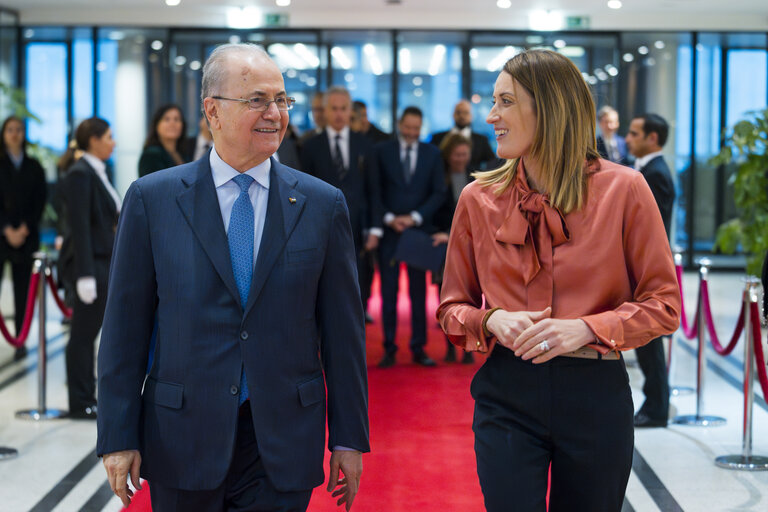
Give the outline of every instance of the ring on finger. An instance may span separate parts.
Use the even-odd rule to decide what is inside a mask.
[[[542,353],[549,351],[551,347],[550,346],[549,347],[548,340],[543,340],[538,346]]]

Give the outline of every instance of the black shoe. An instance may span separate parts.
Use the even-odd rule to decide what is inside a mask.
[[[92,405],[80,410],[70,410],[68,417],[71,419],[76,419],[97,420],[97,405]]]
[[[650,417],[644,413],[638,412],[634,417],[634,428],[643,428],[666,427],[668,423],[667,419],[662,420],[656,419]]]
[[[28,352],[27,347],[23,345],[21,346],[16,348],[13,359],[15,361],[19,361],[23,359],[27,356]]]
[[[427,367],[436,367],[436,362],[430,358],[423,352],[419,353],[413,355],[413,362],[419,365]]]
[[[365,322],[367,324],[372,324],[374,323],[374,319],[373,318],[370,314],[366,312],[364,316]]]
[[[447,347],[446,355],[445,356],[444,361],[450,363],[455,362],[456,360],[456,352],[455,347],[453,344],[449,343]]]
[[[474,357],[472,353],[473,352],[466,352],[465,350],[461,363],[464,364],[473,364],[474,362]]]
[[[387,368],[391,367],[395,365],[395,355],[393,354],[387,353],[378,364],[379,369],[380,368]]]

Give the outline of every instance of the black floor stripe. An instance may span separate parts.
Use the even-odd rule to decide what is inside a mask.
[[[655,473],[640,454],[635,448],[632,466],[634,472],[648,492],[660,510],[666,512],[683,512],[683,510]]]
[[[743,391],[743,375],[740,380],[734,377],[718,365],[708,358],[707,361],[707,368],[715,373],[737,390],[741,392]],[[768,404],[765,399],[765,398],[756,393],[754,395],[754,403],[767,412],[768,412]],[[680,346],[683,347],[686,352],[695,358],[697,355],[697,349],[693,348],[687,343],[680,343]],[[716,414],[716,412],[710,412],[707,414]],[[755,385],[759,386],[759,382]]]
[[[621,512],[635,512],[635,510],[625,496],[622,507]]]
[[[28,375],[37,369],[38,363],[36,361],[27,367],[21,369],[4,380],[0,382],[0,391],[4,390],[7,387]],[[47,354],[47,358],[49,362],[63,354],[65,350],[65,346],[63,346]],[[51,343],[63,335],[62,333],[49,339],[47,343]]]
[[[80,510],[80,512],[101,512],[114,495],[108,481],[106,480],[91,497]]]
[[[49,511],[56,507],[64,498],[85,476],[100,460],[96,455],[96,448],[86,455],[62,480],[51,489],[29,512],[44,512]]]

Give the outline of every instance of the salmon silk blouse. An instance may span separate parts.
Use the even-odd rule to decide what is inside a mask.
[[[586,169],[587,194],[582,208],[565,215],[549,204],[549,197],[529,188],[521,161],[514,182],[499,196],[493,192],[499,185],[481,186],[476,181],[464,188],[457,205],[448,245],[438,318],[450,341],[466,350],[489,351],[496,341],[495,337],[487,338],[482,329],[483,318],[490,309],[497,307],[507,311],[539,311],[552,306],[552,318],[583,320],[595,334],[597,342],[586,345],[603,353],[613,350],[628,350],[645,344],[657,337],[674,332],[679,326],[680,295],[672,256],[660,213],[645,179],[639,172],[602,159]]]

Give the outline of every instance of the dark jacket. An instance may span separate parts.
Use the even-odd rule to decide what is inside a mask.
[[[17,170],[7,154],[2,154],[0,158],[0,253],[5,257],[28,257],[39,248],[40,237],[39,226],[46,200],[47,188],[44,171],[37,160],[25,156],[22,162],[21,168]],[[18,248],[11,247],[2,233],[6,226],[17,228],[25,222],[30,233],[24,244]]]

